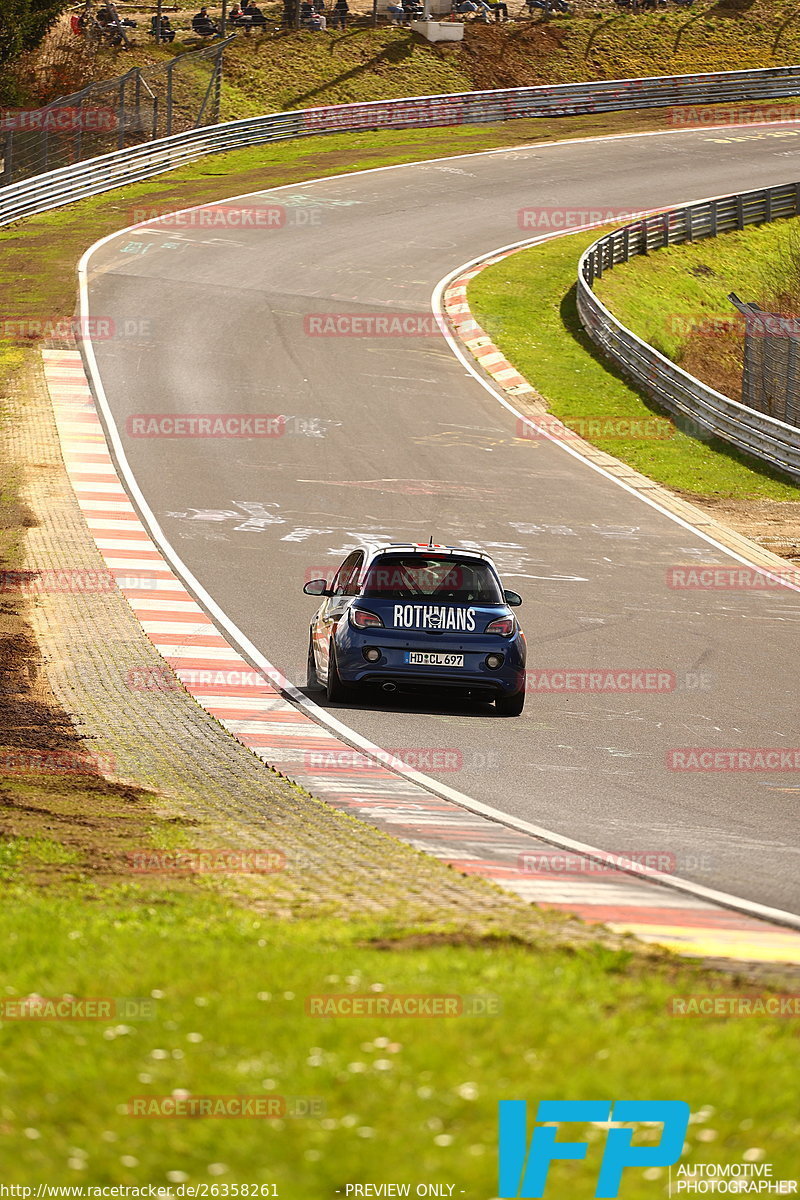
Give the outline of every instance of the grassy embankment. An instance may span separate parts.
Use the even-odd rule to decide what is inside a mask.
[[[4,781],[1,932],[4,999],[30,994],[152,998],[156,1014],[93,1023],[2,1021],[0,1144],[6,1183],[275,1182],[284,1196],[325,1197],[350,1180],[450,1181],[476,1199],[496,1193],[495,1105],[501,1097],[641,1096],[688,1099],[695,1112],[687,1153],[690,1161],[735,1161],[764,1154],[788,1175],[799,1131],[791,1100],[794,1083],[790,1021],[673,1018],[666,1009],[671,994],[748,990],[697,968],[571,936],[555,916],[550,937],[523,942],[444,931],[439,939],[399,924],[319,918],[302,924],[263,918],[224,886],[194,880],[156,885],[102,875],[110,837],[116,854],[131,846],[174,844],[181,833],[157,820],[155,798],[75,777],[21,780],[7,775]],[[164,178],[35,219],[0,234],[3,304],[19,314],[18,279],[31,280],[24,316],[44,319],[72,311],[75,261],[88,242],[124,223],[133,205],[180,205],[330,172],[514,141],[521,132],[506,128],[333,138],[312,153],[304,143],[215,159]],[[131,1096],[168,1094],[181,1089],[197,1094],[267,1093],[323,1098],[325,1118],[248,1121],[133,1120],[125,1107]],[[492,994],[502,1003],[499,1015],[478,1018],[321,1020],[304,1015],[305,996],[324,991],[377,994],[384,992]],[[549,1193],[558,1198],[592,1192],[603,1131],[593,1130],[588,1164],[559,1166]],[[100,868],[74,832],[105,812]],[[8,517],[6,565],[17,564],[25,518],[22,512]],[[624,1194],[642,1200],[665,1183],[632,1174]],[[21,371],[30,348],[6,347],[6,369]],[[9,514],[15,514],[13,488],[4,484]],[[24,747],[28,734],[23,729],[12,744]]]
[[[495,341],[505,354],[539,390],[556,416],[579,431],[601,428],[600,434],[586,433],[589,441],[665,486],[693,496],[799,501],[800,488],[716,440],[702,442],[684,433],[622,378],[601,356],[581,327],[575,303],[576,264],[581,251],[598,236],[598,231],[570,236],[518,253],[484,270],[469,286],[469,301],[477,319],[490,333],[496,323]],[[614,313],[643,337],[657,336],[662,348],[668,314],[692,312],[704,300],[716,314],[724,310],[719,293],[726,283],[692,271],[691,263],[724,251],[725,237],[715,252],[711,240],[689,248],[657,253],[607,274],[597,292]],[[749,280],[757,277],[760,268],[750,261]],[[687,266],[681,256],[688,253],[693,256]],[[537,321],[530,321],[530,312],[537,312]],[[748,279],[739,284],[747,293]]]

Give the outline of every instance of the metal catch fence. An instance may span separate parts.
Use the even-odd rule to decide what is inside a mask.
[[[676,417],[678,424],[699,437],[717,437],[796,478],[800,478],[800,428],[767,412],[762,412],[719,393],[686,372],[622,325],[594,294],[593,283],[607,271],[637,255],[645,254],[663,247],[686,242],[800,213],[800,182],[754,190],[681,207],[632,222],[604,236],[588,248],[579,262],[577,303],[580,318],[589,336],[635,384]]]
[[[115,151],[219,121],[223,56],[233,37],[222,42],[177,56],[163,65],[146,69],[134,68],[118,78],[94,84],[39,109],[8,112],[0,115],[0,152],[2,156],[0,187]]]

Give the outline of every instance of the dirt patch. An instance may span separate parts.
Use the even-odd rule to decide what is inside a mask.
[[[729,526],[773,553],[800,565],[800,502],[793,501],[716,499],[684,493],[683,498],[701,508],[711,516]]]
[[[67,714],[60,709],[48,687],[39,650],[25,616],[28,599],[18,591],[5,590],[0,605],[0,849],[6,843],[40,841],[59,844],[69,853],[55,856],[66,861],[42,861],[40,857],[22,854],[13,869],[14,877],[43,885],[90,873],[94,882],[103,883],[131,873],[131,851],[152,846],[154,826],[166,823],[155,814],[150,793],[106,780],[84,741]],[[33,572],[15,572],[9,576],[12,582],[19,576],[29,584]],[[0,562],[0,576],[8,585],[9,575]]]
[[[476,90],[538,85],[548,82],[552,74],[552,60],[563,44],[564,35],[561,30],[548,24],[535,22],[510,25],[483,24],[474,21],[466,23],[461,53],[469,62],[473,85]]]
[[[364,948],[391,951],[423,950],[432,948],[447,947],[471,948],[490,947],[495,948],[500,945],[506,944],[519,947],[530,944],[527,939],[513,934],[484,935],[467,931],[458,931],[442,932],[414,933],[394,938],[388,937],[369,938],[357,944]]]

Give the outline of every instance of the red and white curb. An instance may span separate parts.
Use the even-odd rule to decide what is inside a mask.
[[[211,716],[273,769],[300,784],[311,793],[465,872],[488,878],[530,902],[568,912],[689,954],[751,961],[800,962],[800,934],[618,870],[593,865],[589,870],[556,870],[552,865],[560,855],[553,845],[436,795],[355,749],[287,700],[274,681],[253,669],[223,635],[182,584],[148,534],[119,479],[77,350],[44,350],[44,367],[67,471],[86,522],[108,568],[148,636],[182,685]],[[129,686],[168,689],[172,674],[154,681],[132,669]],[[504,374],[506,386],[517,389],[527,385],[500,356],[490,364]],[[523,856],[545,868],[536,872],[520,868]],[[467,275],[457,283],[465,288]]]
[[[505,252],[495,257],[487,259],[473,269],[467,271],[449,285],[444,294],[445,311],[457,336],[478,362],[506,392],[513,396],[533,394],[534,390],[513,365],[509,363],[482,327],[475,321],[466,299],[467,285],[482,270],[508,256]]]

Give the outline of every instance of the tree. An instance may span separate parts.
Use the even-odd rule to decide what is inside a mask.
[[[0,67],[7,65],[26,51],[31,50],[38,46],[47,32],[69,5],[63,0],[4,0],[0,9]]]

